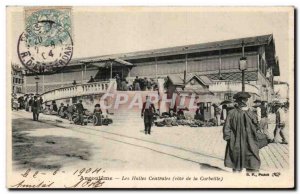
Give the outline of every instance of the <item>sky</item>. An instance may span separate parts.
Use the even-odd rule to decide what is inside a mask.
[[[279,59],[281,75],[278,79],[284,81],[290,82],[290,75],[293,71],[293,17],[292,9],[287,8],[239,8],[199,8],[148,8],[137,7],[125,8],[100,8],[84,7],[86,8],[74,7],[72,14],[72,32],[74,43],[74,53],[73,58],[87,57],[130,52],[184,45],[210,42],[230,39],[269,34],[273,34],[275,41],[276,49],[276,53]],[[21,8],[17,8],[10,17],[13,22],[8,24],[9,29],[12,61],[19,63],[16,52],[17,39],[24,29],[24,16]]]

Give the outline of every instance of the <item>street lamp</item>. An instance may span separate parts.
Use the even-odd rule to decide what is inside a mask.
[[[242,92],[246,91],[245,90],[245,71],[247,68],[247,58],[243,55],[245,55],[244,52],[244,40],[242,43],[242,57],[240,59],[239,64],[239,68],[242,72]]]
[[[34,79],[36,80],[36,96],[38,93],[38,82],[40,78],[37,76],[36,75]]]

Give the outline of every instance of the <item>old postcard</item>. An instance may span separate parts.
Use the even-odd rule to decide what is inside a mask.
[[[70,189],[143,188],[295,188],[294,67],[294,7],[71,7],[7,7],[7,187],[13,189],[38,189],[61,188]]]

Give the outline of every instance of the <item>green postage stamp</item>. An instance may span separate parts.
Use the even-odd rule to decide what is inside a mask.
[[[40,9],[32,8],[27,8],[25,11],[25,27],[24,32],[20,35],[18,43],[18,54],[21,62],[26,68],[37,73],[49,73],[59,71],[69,63],[72,57],[73,53],[72,28],[71,17],[71,8],[38,8]]]

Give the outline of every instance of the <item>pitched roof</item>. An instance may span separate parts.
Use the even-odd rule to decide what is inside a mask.
[[[133,52],[117,54],[107,55],[92,57],[76,58],[71,60],[68,66],[79,65],[85,62],[95,62],[113,60],[117,63],[129,66],[134,65],[128,61],[135,59],[148,58],[152,58],[162,56],[172,56],[185,54],[190,53],[196,53],[208,51],[214,51],[222,49],[240,48],[243,41],[245,46],[245,47],[258,46],[262,45],[266,45],[266,59],[268,64],[273,67],[273,74],[278,77],[280,74],[278,58],[276,57],[275,46],[275,42],[272,34],[263,35],[250,37],[241,38],[212,42],[195,44],[180,46],[172,47],[157,49],[142,51]]]
[[[197,75],[193,73],[188,73],[186,77],[186,83],[187,83],[193,79],[194,78],[198,79],[200,82],[207,86],[208,85],[212,83],[213,83],[211,79],[204,75]],[[184,74],[170,74],[172,75],[168,75],[169,80],[175,85],[178,85],[183,86],[184,84]]]
[[[102,57],[96,57],[98,58],[84,59],[78,61],[81,63],[93,63],[97,62],[95,63],[99,62],[101,63],[104,62],[102,63],[109,62],[114,62],[118,64],[129,66],[133,66],[133,64],[124,60],[118,58]]]
[[[195,44],[180,46],[172,47],[157,49],[142,51],[134,52],[119,54],[118,56],[126,60],[138,58],[141,58],[163,56],[173,54],[171,55],[178,54],[182,54],[200,52],[217,50],[241,47],[242,42],[244,42],[245,47],[252,46],[267,45],[271,43],[273,39],[273,35],[271,34],[267,34],[269,35],[265,35],[250,37],[240,38],[220,41],[204,43]]]
[[[226,40],[212,42],[204,43],[193,44],[180,46],[171,47],[156,49],[124,53],[107,55],[91,57],[87,57],[79,59],[73,59],[76,60],[93,60],[99,58],[119,58],[125,60],[140,58],[155,57],[168,55],[181,54],[200,52],[217,50],[221,49],[225,49],[241,47],[242,42],[244,42],[245,47],[252,46],[267,45],[271,43],[273,39],[273,34],[268,34],[266,35],[262,35],[250,37],[241,38]]]
[[[268,64],[274,67],[273,72],[276,77],[280,75],[278,59],[276,57],[275,46],[275,42],[272,34],[268,34],[266,35],[262,35],[250,37],[241,38],[212,42],[195,44],[187,45],[172,47],[156,49],[141,51],[125,53],[116,54],[92,57],[88,57],[79,59],[72,59],[71,63],[75,62],[74,63],[86,60],[86,61],[90,60],[91,61],[100,59],[98,58],[109,59],[119,59],[128,62],[128,60],[147,58],[151,58],[163,56],[169,56],[187,54],[192,53],[196,53],[224,49],[241,48],[242,41],[246,47],[266,45],[266,57]]]
[[[211,79],[208,77],[204,75],[199,75],[201,76],[197,75],[196,76],[203,84],[208,85],[213,83]]]
[[[184,81],[183,74],[172,74],[167,76],[168,78],[172,83],[172,84],[177,85],[184,85]]]

